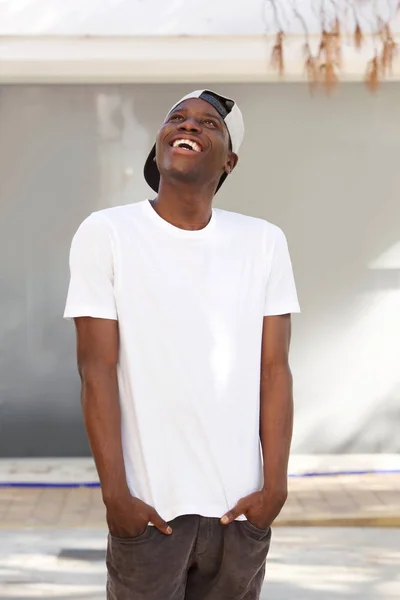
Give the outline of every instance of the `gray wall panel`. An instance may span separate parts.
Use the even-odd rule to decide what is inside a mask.
[[[215,199],[218,206],[266,218],[282,226],[288,236],[304,314],[294,319],[292,362],[296,385],[296,429],[293,450],[301,452],[356,452],[400,451],[399,431],[400,281],[400,213],[399,190],[400,120],[395,118],[400,101],[400,85],[385,86],[377,97],[370,98],[359,85],[343,86],[339,94],[328,100],[323,96],[311,99],[304,85],[221,85],[221,91],[239,98],[248,128],[238,170]],[[0,86],[0,273],[1,277],[0,362],[0,456],[70,456],[88,453],[81,421],[78,380],[75,366],[73,326],[61,319],[68,282],[68,251],[72,235],[83,218],[98,208],[141,200],[149,193],[141,175],[144,158],[166,109],[187,90],[187,86]]]

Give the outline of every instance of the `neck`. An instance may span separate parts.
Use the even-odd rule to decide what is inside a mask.
[[[151,202],[153,207],[162,218],[178,228],[189,230],[199,230],[206,227],[211,218],[212,212],[212,203],[215,191],[215,185],[203,189],[198,186],[194,187],[179,185],[165,181],[161,179],[157,198]]]

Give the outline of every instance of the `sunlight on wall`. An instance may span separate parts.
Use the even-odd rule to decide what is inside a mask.
[[[318,436],[328,441],[333,446],[352,436],[376,409],[379,401],[390,396],[400,380],[399,362],[400,350],[400,290],[391,290],[365,297],[358,305],[354,322],[326,338],[328,345],[321,339],[315,339],[315,355],[312,361],[312,374],[308,371],[303,374],[302,379],[312,380],[315,410],[310,410],[310,404],[297,421],[296,439],[298,443],[305,442],[314,428],[318,429]]]
[[[372,261],[369,265],[369,269],[374,270],[385,270],[400,269],[400,241],[393,245],[386,251],[379,256],[376,260]]]

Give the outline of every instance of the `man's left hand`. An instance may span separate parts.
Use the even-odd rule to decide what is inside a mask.
[[[253,493],[241,499],[234,508],[233,508],[221,518],[221,524],[226,525],[231,523],[241,515],[245,515],[248,521],[252,524],[261,529],[266,529],[270,527],[283,508],[287,498],[287,487],[281,487],[277,489],[267,488],[259,492]]]

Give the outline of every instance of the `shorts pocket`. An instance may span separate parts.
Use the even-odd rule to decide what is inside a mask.
[[[117,544],[125,544],[129,545],[144,541],[151,538],[155,528],[151,526],[147,526],[144,532],[138,536],[132,537],[121,537],[115,536],[110,533],[109,534],[110,541]]]
[[[255,525],[248,520],[245,520],[241,522],[244,526],[244,527],[251,536],[252,537],[261,541],[266,541],[270,539],[271,535],[271,527],[265,528],[260,528]]]

